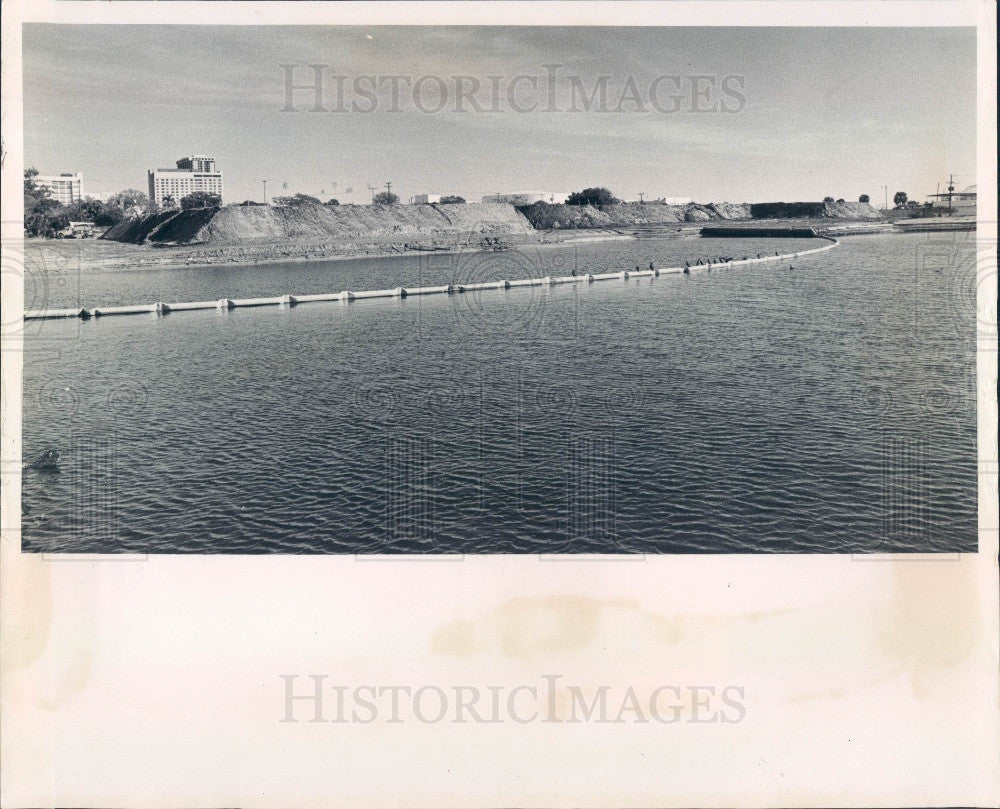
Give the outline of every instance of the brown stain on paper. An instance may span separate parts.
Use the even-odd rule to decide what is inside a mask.
[[[894,561],[891,568],[892,586],[891,599],[877,615],[876,638],[879,650],[899,669],[908,673],[915,695],[919,698],[926,696],[934,679],[954,668],[971,656],[981,647],[986,629],[974,555],[957,558],[944,558],[940,561],[916,561],[901,559]]]
[[[12,553],[0,568],[0,590],[3,594],[3,619],[4,643],[0,652],[0,664],[5,672],[29,666],[43,654],[49,642],[53,610],[51,562],[41,557],[18,555]]]
[[[3,594],[3,627],[4,643],[0,652],[0,665],[4,674],[4,685],[14,693],[23,692],[17,699],[25,705],[33,704],[44,710],[55,711],[67,701],[85,689],[92,672],[94,649],[94,618],[92,601],[88,600],[76,619],[74,628],[82,631],[70,638],[53,636],[53,625],[57,618],[53,593],[53,563],[42,556],[20,554],[9,556],[0,573],[0,588]]]
[[[855,637],[857,660],[863,671],[850,682],[838,682],[835,670],[828,674],[832,681],[825,687],[787,696],[789,700],[840,699],[859,690],[869,690],[902,675],[907,677],[917,699],[929,699],[944,676],[984,648],[986,628],[975,556],[934,560],[895,559],[887,564],[885,593],[873,592],[869,624],[858,624],[854,604],[843,611],[841,631]],[[830,611],[804,613],[792,608],[752,611],[730,616],[659,614],[646,609],[633,599],[597,599],[580,593],[514,598],[473,618],[450,621],[432,633],[430,648],[434,654],[465,658],[498,650],[510,659],[537,660],[595,649],[609,637],[608,632],[636,630],[649,640],[672,646],[710,632],[750,624],[765,632],[769,621],[796,612],[804,622],[799,628],[806,646],[830,631]]]
[[[437,654],[466,657],[485,650],[495,638],[503,653],[512,658],[530,659],[556,652],[577,651],[592,644],[597,637],[601,612],[605,609],[614,606],[636,609],[635,603],[627,601],[600,601],[581,595],[552,595],[540,598],[518,598],[507,601],[478,620],[458,620],[442,626],[432,635],[431,648]]]
[[[464,657],[498,648],[508,657],[523,660],[540,659],[552,654],[578,652],[594,646],[600,641],[602,624],[626,617],[650,638],[658,643],[675,645],[691,632],[718,629],[736,621],[755,622],[789,612],[789,610],[758,611],[729,619],[712,616],[664,615],[647,610],[633,599],[599,599],[573,593],[511,599],[477,618],[452,621],[440,627],[432,634],[431,649],[435,654]]]
[[[933,700],[952,686],[945,678],[972,657],[983,652],[987,645],[987,626],[982,607],[982,593],[977,580],[977,563],[974,555],[944,556],[939,559],[911,558],[901,555],[887,565],[885,594],[874,594],[870,623],[866,625],[846,625],[844,631],[868,638],[873,645],[869,659],[862,661],[868,669],[868,675],[847,683],[789,696],[792,702],[841,699],[855,692],[873,689],[902,677],[908,680],[911,694],[919,700]]]

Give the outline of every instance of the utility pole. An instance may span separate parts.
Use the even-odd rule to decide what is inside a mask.
[[[385,186],[386,184],[387,194],[387,201],[388,203],[391,199],[391,186],[392,186],[391,182],[386,181]]]
[[[267,204],[267,194],[266,189],[267,183],[266,179],[262,180],[263,186],[263,201],[266,206]]]
[[[887,213],[888,209],[888,186],[886,185],[884,186],[885,196],[885,205],[884,209]]]
[[[954,175],[950,174],[949,180],[948,191],[949,207],[949,215],[953,214],[952,213],[952,195],[954,190],[954,186],[953,179]]]
[[[638,192],[638,195],[640,199],[640,204],[641,206],[644,202],[644,192]]]
[[[375,201],[375,193],[374,193],[377,187],[373,186],[367,186],[368,190],[370,191],[371,197],[371,204],[374,205]]]

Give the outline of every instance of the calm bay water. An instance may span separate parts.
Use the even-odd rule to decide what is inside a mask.
[[[837,249],[785,263],[655,279],[337,304],[29,324],[24,373],[24,455],[29,461],[50,448],[61,452],[60,471],[26,468],[23,477],[23,546],[26,551],[251,553],[790,552],[966,551],[976,550],[974,242],[965,234],[848,237]],[[609,242],[528,249],[524,252],[74,275],[71,268],[49,268],[47,277],[28,280],[50,307],[275,295],[615,270],[728,254],[738,257],[819,246],[814,241],[684,239]]]

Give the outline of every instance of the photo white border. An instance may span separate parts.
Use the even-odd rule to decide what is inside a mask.
[[[996,805],[1000,792],[998,685],[996,344],[978,350],[980,501],[979,554],[939,555],[676,555],[612,561],[492,556],[439,559],[324,556],[137,556],[21,555],[19,545],[21,355],[6,344],[2,372],[3,535],[0,544],[2,702],[0,794],[5,807],[60,805],[171,807],[192,806],[981,806]],[[20,22],[295,25],[299,24],[977,26],[979,31],[979,242],[982,247],[978,313],[995,321],[996,255],[996,12],[993,3],[919,0],[822,2],[308,3],[13,1],[3,7],[3,248],[12,252],[21,236]],[[284,674],[324,673],[343,683],[525,684],[559,673],[569,682],[704,685],[738,682],[746,688],[747,720],[735,725],[502,724],[493,726],[281,723]],[[17,320],[24,303],[15,272],[2,285],[4,324]]]

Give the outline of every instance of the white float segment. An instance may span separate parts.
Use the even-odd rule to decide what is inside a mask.
[[[282,297],[262,297],[260,298],[238,299],[233,299],[233,307],[238,308],[277,305],[282,303]]]
[[[95,308],[91,311],[91,315],[95,317],[121,315],[144,314],[152,313],[156,311],[155,304],[148,305],[130,306],[122,306],[100,307]]]

